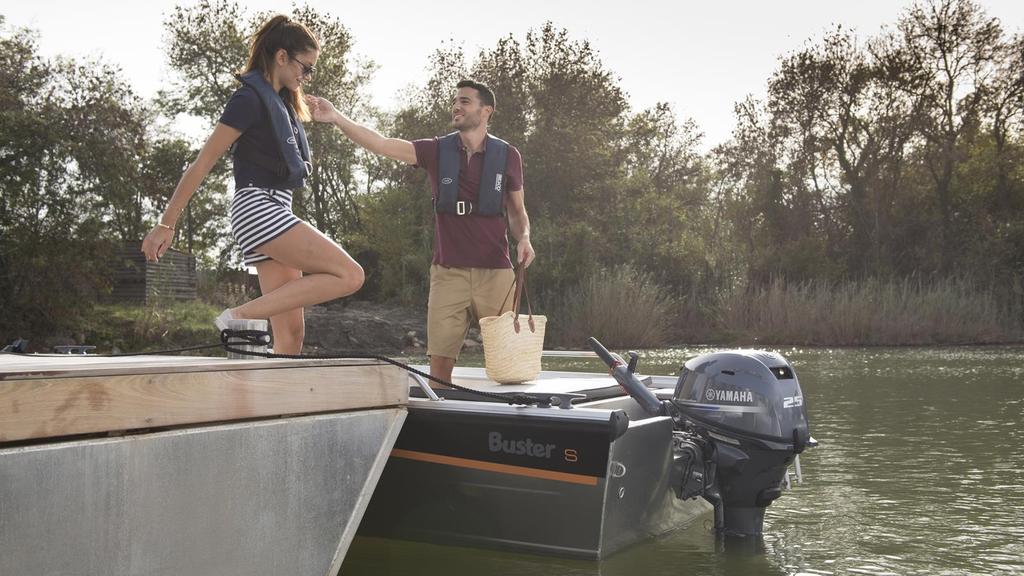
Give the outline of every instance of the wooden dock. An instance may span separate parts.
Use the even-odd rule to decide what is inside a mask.
[[[408,397],[407,374],[392,365],[370,360],[230,360],[219,358],[142,356],[134,357],[97,357],[62,355],[0,355],[0,443],[60,436],[172,426],[403,405]]]
[[[62,355],[0,355],[0,550],[0,574],[36,575],[57,574],[236,574],[241,575],[336,574],[404,421],[408,396],[408,376],[402,369],[373,360],[283,360],[145,356],[112,358]]]

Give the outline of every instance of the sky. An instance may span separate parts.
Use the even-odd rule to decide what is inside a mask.
[[[376,63],[377,68],[369,88],[376,105],[385,109],[397,109],[399,93],[406,87],[423,85],[428,78],[429,56],[436,48],[451,42],[462,46],[468,56],[495,45],[498,39],[510,34],[519,39],[548,21],[568,30],[572,39],[588,39],[607,68],[618,76],[632,108],[638,111],[663,101],[671,104],[680,119],[693,118],[704,134],[706,148],[728,140],[734,124],[733,105],[751,95],[764,96],[766,82],[778,64],[779,58],[817,40],[837,23],[856,31],[861,38],[873,37],[885,26],[892,27],[910,2],[882,0],[747,0],[638,0],[611,2],[604,0],[533,0],[443,3],[378,0],[346,3],[327,0],[313,6],[336,17],[353,33],[355,54]],[[191,5],[193,0],[108,0],[101,2],[61,0],[0,0],[0,11],[9,26],[34,28],[39,34],[38,44],[43,56],[90,56],[118,66],[139,95],[152,98],[170,72],[164,57],[164,20],[176,4]],[[989,15],[999,19],[1008,33],[1024,32],[1024,0],[989,0],[980,2]],[[266,9],[290,13],[292,2],[259,0],[242,3],[250,13]]]

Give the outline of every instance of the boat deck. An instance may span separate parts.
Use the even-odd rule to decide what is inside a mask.
[[[521,393],[535,395],[564,394],[580,394],[584,396],[579,402],[587,402],[623,396],[625,393],[611,375],[579,372],[545,371],[535,380],[517,384],[500,384],[488,378],[484,368],[457,367],[453,373],[453,384],[490,393]],[[439,396],[453,400],[486,401],[497,402],[497,400],[458,390],[435,390]],[[649,387],[660,388],[671,388],[675,386],[676,376],[639,376]],[[422,398],[426,395],[414,386],[410,391],[410,397]],[[413,366],[423,371],[430,371],[428,366]]]

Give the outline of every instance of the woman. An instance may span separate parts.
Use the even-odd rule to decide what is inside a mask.
[[[270,319],[276,353],[300,354],[304,335],[303,307],[352,294],[361,287],[364,277],[362,268],[344,249],[307,223],[298,219],[291,211],[292,190],[303,186],[312,164],[302,123],[311,119],[302,91],[302,82],[312,77],[320,51],[318,40],[304,25],[279,14],[267,21],[254,36],[245,73],[238,77],[243,85],[231,96],[219,121],[194,163],[185,171],[159,223],[147,235],[141,247],[148,261],[156,261],[171,245],[177,220],[191,197],[218,159],[231,147],[235,190],[231,206],[231,231],[242,250],[245,264],[257,268],[262,296],[236,308],[223,310],[214,323],[223,331],[232,319]]]

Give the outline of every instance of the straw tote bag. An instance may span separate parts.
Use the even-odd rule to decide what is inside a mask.
[[[536,378],[540,372],[546,321],[546,316],[533,315],[526,287],[526,268],[520,267],[517,271],[515,279],[501,307],[503,309],[514,287],[515,295],[513,302],[513,309],[498,316],[483,317],[479,321],[485,357],[486,374],[491,380],[503,384],[521,383]],[[528,311],[527,322],[521,322],[519,313],[521,295],[525,295]]]

